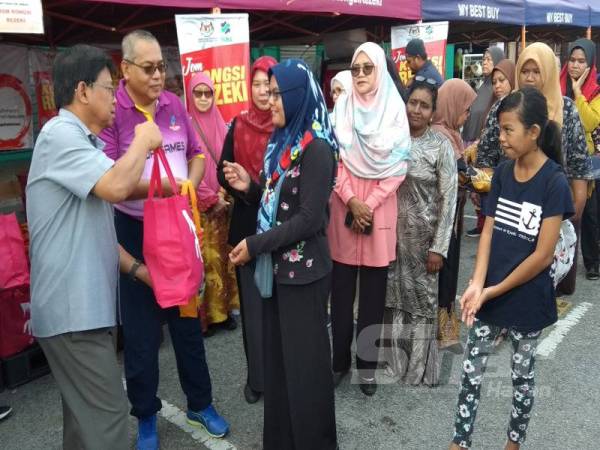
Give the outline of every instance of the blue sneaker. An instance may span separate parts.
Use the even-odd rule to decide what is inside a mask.
[[[190,425],[197,426],[202,425],[210,436],[217,438],[222,438],[229,432],[229,425],[224,418],[220,416],[212,405],[210,405],[202,411],[196,412],[188,410],[187,415],[187,421]]]
[[[138,419],[137,450],[159,450],[159,443],[157,431],[157,415],[153,415],[148,417]]]

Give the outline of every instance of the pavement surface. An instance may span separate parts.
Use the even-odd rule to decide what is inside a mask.
[[[599,355],[600,281],[587,281],[580,264],[575,295],[564,299],[570,303],[560,322],[544,331],[542,349],[536,363],[536,381],[537,393],[527,441],[523,448],[550,450],[595,450],[600,448],[600,360]],[[446,449],[451,438],[462,355],[443,352],[443,384],[437,388],[411,387],[399,384],[381,373],[377,377],[381,384],[375,396],[368,399],[361,393],[354,377],[345,379],[336,391],[336,412],[340,449],[348,450]],[[231,433],[223,440],[210,439],[207,434],[184,423],[186,401],[179,384],[173,351],[167,334],[160,352],[160,382],[159,395],[164,401],[158,424],[162,450],[181,449],[232,449],[249,450],[262,448],[262,400],[253,405],[247,404],[242,396],[246,373],[240,328],[231,332],[222,331],[205,341],[213,385],[214,405],[231,423]],[[0,392],[0,404],[11,404],[15,412],[0,424],[0,450],[52,450],[62,448],[62,410],[59,393],[50,374],[12,391]],[[473,438],[473,449],[504,449],[511,402],[511,386],[509,370],[510,346],[505,342],[489,362]],[[464,236],[462,246],[459,294],[463,290],[472,270],[478,239]],[[130,448],[135,448],[136,421],[130,417]],[[471,228],[475,222],[470,217],[465,220],[465,229]]]

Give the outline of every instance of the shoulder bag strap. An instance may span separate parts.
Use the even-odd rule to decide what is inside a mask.
[[[201,138],[209,154],[209,155],[215,164],[218,165],[219,161],[216,158],[216,154],[214,150],[209,143],[203,131],[199,125],[194,118],[191,118],[191,121],[194,127],[198,134]]]

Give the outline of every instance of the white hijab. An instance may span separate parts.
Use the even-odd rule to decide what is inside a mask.
[[[405,175],[410,152],[411,141],[409,127],[404,103],[387,70],[385,54],[381,46],[368,41],[357,48],[352,59],[353,64],[359,53],[364,52],[375,66],[376,81],[374,90],[366,94],[360,95],[353,89],[338,99],[333,112],[336,126],[335,130],[340,144],[340,154],[343,164],[357,177],[369,179],[384,179],[389,177]]]

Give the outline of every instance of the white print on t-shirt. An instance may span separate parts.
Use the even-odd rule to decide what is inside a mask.
[[[528,202],[518,203],[499,197],[495,215],[495,222],[497,222],[516,228],[518,231],[534,237],[538,235],[542,216],[542,207]]]

